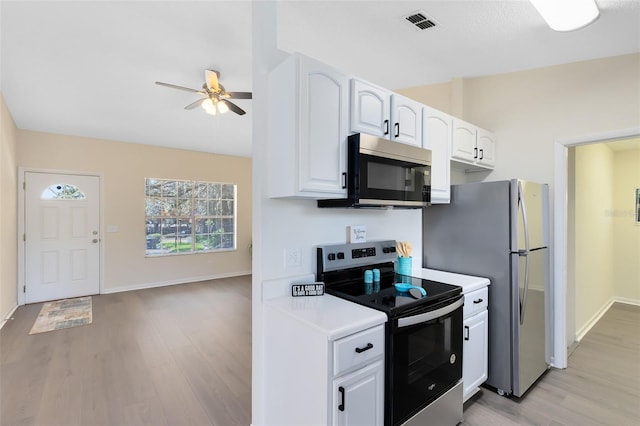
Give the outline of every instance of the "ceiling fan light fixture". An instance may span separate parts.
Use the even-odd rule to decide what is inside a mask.
[[[217,111],[215,106],[212,100],[209,98],[210,99],[205,99],[201,104],[202,108],[209,114],[212,115],[216,115]]]
[[[552,30],[559,31],[571,31],[579,29],[588,25],[598,18],[599,14],[599,10],[595,0],[530,0],[533,5],[547,23]]]
[[[225,113],[229,111],[229,109],[225,102],[221,102],[219,100],[216,104],[218,111],[221,114]]]

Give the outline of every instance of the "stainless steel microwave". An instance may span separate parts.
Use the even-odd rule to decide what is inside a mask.
[[[365,134],[355,134],[348,137],[347,146],[347,172],[343,174],[343,187],[347,189],[347,198],[317,200],[318,207],[389,208],[421,208],[430,205],[431,185],[431,150],[388,140]]]

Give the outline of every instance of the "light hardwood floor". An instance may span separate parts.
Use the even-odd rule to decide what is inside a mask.
[[[568,368],[564,370],[550,369],[521,400],[514,400],[499,396],[494,392],[484,389],[465,404],[463,426],[480,425],[616,425],[640,425],[640,307],[615,303],[583,339],[568,359]]]
[[[93,324],[36,335],[28,335],[42,304],[27,305],[18,309],[0,333],[0,424],[5,425],[246,425],[251,423],[251,276],[224,279],[93,297]]]
[[[20,307],[0,333],[0,425],[249,425],[251,408],[251,289],[250,276],[93,297],[93,325],[29,336],[29,332],[42,304]],[[615,304],[583,340],[570,357],[567,370],[550,370],[522,400],[512,400],[485,389],[465,404],[464,425],[640,425],[640,307]]]

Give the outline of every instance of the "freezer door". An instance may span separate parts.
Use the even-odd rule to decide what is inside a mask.
[[[512,203],[511,212],[511,228],[518,231],[511,234],[511,252],[526,251],[543,247],[548,247],[548,185],[520,180],[511,180],[511,197]]]
[[[513,394],[518,397],[522,396],[526,391],[548,368],[546,357],[545,295],[548,288],[548,249],[539,249],[528,253],[512,254],[512,283],[519,290],[513,292],[512,303],[512,334],[513,362],[512,366]]]

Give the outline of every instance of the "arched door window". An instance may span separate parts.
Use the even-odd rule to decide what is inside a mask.
[[[82,200],[87,199],[85,195],[77,186],[70,184],[55,184],[50,186],[43,191],[41,195],[41,199],[46,200]]]

